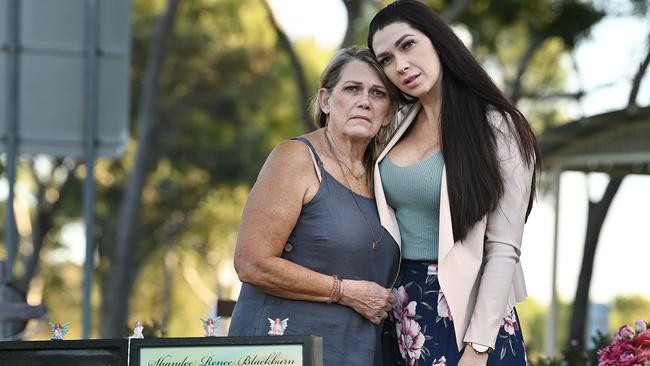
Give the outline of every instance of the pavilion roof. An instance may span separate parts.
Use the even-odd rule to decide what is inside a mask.
[[[650,174],[650,106],[638,109],[634,114],[630,114],[625,110],[619,110],[582,118],[562,125],[545,130],[539,137],[540,148],[545,169],[573,170],[589,172],[606,172],[613,175],[634,174]]]

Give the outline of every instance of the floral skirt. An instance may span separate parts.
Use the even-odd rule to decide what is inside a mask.
[[[382,333],[383,366],[403,365],[450,366],[457,365],[463,352],[457,349],[453,320],[443,293],[441,292],[437,276],[437,265],[407,260],[403,260],[399,277],[393,289],[397,302],[384,325]],[[504,318],[496,342],[495,349],[488,358],[487,366],[520,366],[527,365],[524,341],[515,309]]]

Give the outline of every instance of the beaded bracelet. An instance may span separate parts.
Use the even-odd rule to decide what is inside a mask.
[[[328,300],[326,302],[327,304],[331,304],[334,299],[335,296],[340,285],[340,283],[337,275],[333,275],[333,283],[332,288],[329,294]]]
[[[336,297],[335,302],[339,303],[344,293],[344,286],[342,278],[337,281],[339,282],[339,286],[337,292],[338,292]]]

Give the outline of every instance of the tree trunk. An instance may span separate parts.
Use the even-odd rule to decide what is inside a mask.
[[[510,99],[513,104],[516,105],[521,96],[522,92],[523,77],[526,71],[533,56],[537,50],[543,43],[545,40],[545,38],[540,36],[534,36],[531,41],[522,57],[519,62],[516,76],[511,88]]]
[[[143,82],[141,97],[139,102],[138,127],[138,147],[132,172],[127,181],[120,205],[115,245],[111,257],[111,269],[106,276],[102,308],[102,338],[120,338],[123,334],[123,330],[127,320],[129,299],[133,281],[137,275],[136,258],[138,248],[136,235],[140,216],[142,191],[148,176],[155,166],[157,158],[154,147],[155,133],[158,127],[157,104],[159,79],[166,52],[165,42],[172,30],[174,20],[180,0],[168,0],[166,9],[164,14],[159,20],[149,48],[147,66]]]
[[[605,217],[612,202],[619,188],[624,176],[618,177],[611,177],[601,201],[597,203],[589,202],[587,230],[585,241],[584,254],[577,286],[576,293],[571,315],[570,332],[568,349],[572,348],[571,342],[575,339],[579,351],[584,349],[586,328],[586,321],[589,299],[589,292],[594,260],[599,237]],[[640,83],[650,63],[650,45],[644,61],[640,65],[638,70],[633,80],[631,90],[628,101],[627,112],[630,115],[635,113],[637,108],[636,103],[636,99]]]
[[[267,12],[268,18],[277,35],[278,41],[278,46],[286,52],[289,57],[294,73],[297,89],[297,104],[299,115],[305,131],[309,131],[314,129],[314,125],[309,114],[309,98],[310,94],[307,82],[301,62],[291,43],[290,39],[282,27],[277,21],[270,5],[266,0],[262,2]]]
[[[648,51],[643,62],[641,63],[632,83],[632,88],[628,100],[627,111],[628,115],[632,115],[637,112],[638,106],[636,101],[640,86],[647,69],[650,63],[650,35],[648,38]]]
[[[473,0],[454,0],[445,10],[440,16],[448,23],[454,23],[465,11],[471,4]]]
[[[53,217],[61,201],[57,198],[55,202],[50,202],[45,198],[45,193],[49,188],[39,180],[36,174],[34,166],[32,164],[31,171],[33,178],[37,185],[36,197],[37,201],[35,217],[32,224],[32,247],[30,253],[21,257],[21,261],[24,271],[21,277],[16,283],[16,292],[23,294],[25,298],[29,291],[31,282],[38,272],[38,267],[40,260],[40,256],[46,237],[53,225]],[[14,323],[13,332],[18,334],[24,331],[27,325],[27,320]],[[59,192],[63,192],[68,184],[72,181],[71,176],[72,167],[68,172],[66,177],[62,184],[57,188]],[[64,163],[60,160],[56,167],[52,170],[53,174],[55,170]]]
[[[343,3],[346,8],[347,12],[347,27],[342,41],[338,49],[346,48],[354,44],[356,30],[356,26],[357,20],[360,16],[361,12],[361,6],[364,0],[343,0]]]
[[[266,10],[270,22],[275,31],[278,38],[278,46],[283,49],[288,54],[294,73],[297,89],[297,102],[301,121],[306,132],[314,129],[313,120],[309,114],[310,92],[301,62],[288,36],[282,27],[277,21],[274,15],[271,7],[267,0],[262,1]],[[343,0],[348,14],[348,22],[344,38],[340,47],[345,47],[354,42],[355,25],[358,19],[361,15],[361,7],[363,0]]]
[[[161,323],[164,333],[169,328],[170,320],[172,316],[173,285],[174,275],[174,270],[176,267],[174,258],[176,255],[172,246],[168,244],[167,251],[163,259],[163,297],[161,307],[161,316],[162,318]]]
[[[568,349],[577,347],[582,350],[585,344],[586,320],[588,309],[590,285],[593,269],[593,265],[600,233],[609,208],[620,186],[624,176],[618,177],[611,177],[602,199],[598,202],[589,201],[587,227],[584,248],[584,253],[574,302],[571,313],[570,332]],[[571,345],[572,341],[577,341],[577,345]]]
[[[73,181],[72,174],[77,164],[69,165],[65,178],[57,189],[59,193],[59,198],[52,202],[48,201],[45,196],[46,191],[54,187],[48,187],[38,179],[35,168],[32,164],[31,173],[33,178],[37,185],[36,200],[37,198],[36,215],[32,224],[32,249],[30,254],[22,258],[24,272],[18,285],[21,292],[28,293],[30,284],[37,272],[40,259],[40,253],[44,244],[46,236],[52,228],[54,215],[61,202],[60,196]],[[52,177],[56,171],[66,164],[61,158],[52,170]]]

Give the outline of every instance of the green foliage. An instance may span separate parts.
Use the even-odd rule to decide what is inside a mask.
[[[533,298],[527,298],[524,302],[517,304],[517,314],[519,318],[522,331],[526,345],[527,354],[529,358],[536,356],[542,352],[544,344],[544,337],[547,308]]]
[[[147,321],[141,321],[143,327],[142,334],[144,338],[159,338],[167,336],[167,331],[163,324],[160,323],[153,319]],[[133,326],[125,325],[123,335],[125,338],[131,336],[135,327],[134,322]]]
[[[619,327],[625,324],[633,325],[636,320],[643,319],[647,319],[650,313],[650,299],[637,295],[633,295],[631,296],[617,296],[612,303],[610,311],[609,322],[610,331],[612,332],[616,331]]]
[[[529,36],[553,37],[558,35],[571,49],[576,40],[585,35],[588,30],[604,15],[601,11],[596,10],[591,3],[574,0],[553,1],[541,0],[522,1],[516,0],[506,0],[498,1],[480,0],[473,2],[469,9],[460,20],[472,30],[475,38],[484,46],[493,51],[496,46],[497,37],[503,32],[508,32],[514,25],[524,25]]]
[[[598,332],[596,336],[592,337],[593,346],[584,351],[577,347],[571,346],[563,351],[563,359],[570,365],[581,366],[594,365],[598,365],[598,357],[597,352],[602,348],[608,345],[611,341],[611,337]]]
[[[634,13],[643,16],[643,15],[647,15],[650,9],[650,1],[646,0],[630,0],[630,1],[633,5],[634,9]]]
[[[522,331],[526,345],[527,354],[529,359],[538,359],[543,355],[545,334],[547,326],[548,312],[548,306],[541,304],[533,298],[529,298],[517,305],[517,313],[520,320]],[[569,324],[569,319],[571,307],[570,303],[560,301],[558,305],[557,323],[559,327],[555,336],[555,345],[556,349],[561,349],[567,344],[568,332],[568,328],[562,326],[562,324]]]
[[[592,338],[593,347],[583,351],[577,347],[570,346],[568,349],[563,350],[561,358],[549,358],[541,357],[529,363],[532,366],[594,366],[598,364],[598,351],[610,344],[611,340],[609,336],[599,333]]]
[[[572,303],[560,302],[558,309],[558,332],[555,338],[555,347],[562,350],[560,357],[550,358],[544,357],[542,353],[546,320],[547,307],[530,298],[518,305],[517,309],[526,343],[530,366],[597,366],[597,351],[610,344],[612,335],[621,326],[625,324],[633,325],[637,319],[646,319],[650,309],[650,299],[637,295],[631,296],[619,296],[614,299],[611,305],[609,316],[610,327],[606,334],[599,332],[591,338],[590,346],[585,352],[578,347],[577,342],[572,343],[568,342],[568,325]],[[567,344],[572,344],[568,348]]]
[[[290,90],[284,93],[278,91],[291,84],[291,71],[276,53],[270,29],[258,4],[252,1],[225,1],[213,2],[196,1],[185,4],[181,11],[170,46],[162,87],[161,118],[162,129],[159,133],[159,151],[181,170],[190,165],[208,171],[212,182],[250,182],[256,175],[261,163],[273,145],[269,140],[277,140],[277,133],[285,137],[289,133],[299,131],[294,108],[281,115],[276,114],[273,106],[293,103]],[[252,35],[267,35],[258,38]]]
[[[575,0],[564,0],[553,4],[554,16],[552,21],[547,24],[540,32],[548,37],[558,36],[572,49],[576,41],[580,37],[588,33],[589,29],[605,15],[605,14],[593,8],[591,4]]]
[[[134,253],[138,269],[132,300],[131,323],[140,318],[164,325],[171,335],[200,335],[200,323],[196,314],[205,314],[212,304],[198,294],[196,284],[183,268],[189,264],[201,276],[204,287],[228,299],[233,298],[230,289],[234,280],[216,276],[217,269],[232,261],[232,253],[242,208],[249,188],[269,151],[282,140],[300,134],[302,126],[298,120],[292,68],[286,57],[276,50],[275,36],[258,1],[194,0],[181,3],[168,50],[161,81],[158,104],[161,127],[157,132],[155,147],[159,157],[143,191],[142,213],[138,236],[140,251]],[[55,215],[58,225],[52,231],[42,255],[41,280],[42,297],[53,319],[64,319],[73,323],[70,333],[71,338],[80,337],[81,268],[69,262],[56,263],[60,226],[69,224],[81,216],[81,200],[85,168],[82,164],[74,172],[74,179],[59,193],[63,201]],[[102,280],[110,280],[110,254],[115,235],[118,210],[124,185],[131,171],[137,145],[132,139],[123,158],[115,161],[100,159],[96,163],[97,198],[95,206],[99,264],[92,303],[95,309],[99,308]],[[137,133],[138,104],[149,44],[164,1],[135,0],[133,6],[131,96],[132,136]],[[309,79],[315,81],[326,57],[312,42],[300,45],[301,55],[310,55],[306,69]],[[95,311],[93,328],[96,332],[101,326],[99,316]],[[43,327],[34,338],[47,339],[47,331]]]
[[[565,83],[569,76],[567,58],[577,41],[588,35],[588,30],[605,14],[589,2],[570,0],[555,1],[541,0],[520,1],[516,0],[474,0],[456,22],[468,29],[471,34],[473,52],[506,94],[511,94],[521,66],[521,60],[531,47],[541,42],[535,50],[524,74],[521,85],[521,99],[518,105],[538,132],[567,120],[566,106],[567,102],[566,98],[546,98],[561,93],[566,89]],[[427,2],[440,14],[450,5],[451,1],[431,0]]]
[[[143,208],[139,231],[140,251],[135,254],[139,269],[131,305],[131,320],[152,318],[166,326],[170,335],[188,334],[200,335],[199,314],[206,314],[211,305],[208,293],[220,287],[214,271],[224,262],[230,262],[241,212],[248,190],[270,149],[282,140],[300,133],[301,126],[297,118],[291,65],[282,53],[277,53],[274,34],[259,1],[202,0],[181,3],[161,80],[159,107],[161,128],[157,131],[156,146],[159,158],[143,192]],[[108,199],[100,220],[108,235],[102,238],[103,253],[110,252],[119,196],[134,150],[130,149],[123,162],[102,166],[102,172],[115,171],[121,178],[102,188],[101,200]],[[154,8],[142,6],[143,14],[134,14],[134,42],[141,46],[134,47],[133,82],[133,105],[137,108],[137,93],[144,70],[147,48],[157,16],[146,13]],[[310,53],[316,46],[307,43],[303,52]],[[108,271],[110,264],[103,260],[102,271]]]
[[[80,267],[68,262],[59,262],[56,258],[58,254],[54,251],[45,251],[43,260],[50,262],[50,266],[42,266],[39,278],[33,286],[32,293],[40,295],[48,311],[49,321],[62,323],[70,322],[70,327],[65,339],[77,339],[81,337],[82,326],[81,311],[70,311],[80,308],[82,290],[82,271]],[[48,339],[52,336],[46,319],[36,323],[31,323],[32,327],[27,333],[33,339]]]

